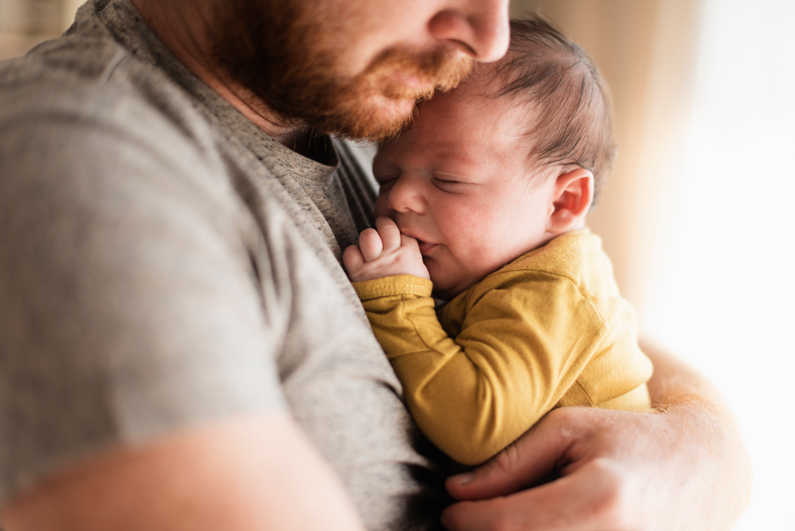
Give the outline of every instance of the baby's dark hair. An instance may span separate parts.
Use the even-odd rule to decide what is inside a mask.
[[[532,122],[525,134],[534,142],[531,159],[534,164],[573,164],[589,170],[594,174],[594,203],[602,188],[606,176],[612,168],[616,150],[613,139],[613,129],[608,88],[594,64],[583,49],[563,35],[560,31],[539,16],[532,16],[524,19],[511,21],[511,38],[508,53],[497,65],[496,74],[502,85],[497,96],[511,95],[526,101],[532,117]]]

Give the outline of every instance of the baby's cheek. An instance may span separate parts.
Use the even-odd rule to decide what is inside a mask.
[[[477,261],[488,258],[501,246],[503,239],[502,233],[489,216],[474,214],[469,216],[454,216],[450,221],[451,227],[455,234],[455,253],[461,260],[469,263],[473,260]]]
[[[473,239],[464,252],[459,255],[458,260],[461,265],[463,275],[475,281],[479,280],[500,268],[508,262],[505,251],[503,247],[504,243],[498,235],[489,235],[485,234],[478,239]]]
[[[388,205],[388,194],[379,194],[374,207],[374,218],[383,217],[391,217],[391,210]]]
[[[446,290],[456,284],[457,274],[458,273],[454,267],[451,267],[451,263],[440,263],[439,261],[431,259],[424,259],[424,264],[428,270],[431,281],[434,283],[434,289],[439,290]]]

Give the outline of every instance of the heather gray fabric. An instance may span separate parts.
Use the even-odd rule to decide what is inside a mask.
[[[423,529],[435,526],[444,497],[439,473],[400,398],[401,388],[370,330],[359,303],[338,262],[342,250],[367,223],[374,196],[372,187],[357,169],[348,146],[322,137],[316,141],[319,162],[296,154],[271,139],[181,66],[150,32],[128,0],[96,0],[80,8],[76,24],[60,39],[37,47],[27,57],[0,65],[0,502],[37,479],[78,458],[115,445],[146,442],[169,431],[197,423],[287,407],[340,476],[370,529]]]

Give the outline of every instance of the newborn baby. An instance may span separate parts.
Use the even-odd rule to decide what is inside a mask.
[[[585,228],[585,218],[613,158],[612,125],[603,80],[582,50],[542,20],[513,21],[509,54],[497,64],[479,64],[471,77],[457,89],[421,103],[415,123],[398,137],[381,145],[373,166],[381,190],[375,208],[376,228],[362,231],[358,245],[345,249],[343,261],[377,336],[405,389],[406,402],[419,426],[434,443],[457,462],[472,465],[484,462],[516,439],[555,406],[577,406],[645,410],[651,407],[646,384],[652,373],[652,365],[637,345],[632,307],[621,298],[599,239]],[[450,301],[437,310],[433,296]]]

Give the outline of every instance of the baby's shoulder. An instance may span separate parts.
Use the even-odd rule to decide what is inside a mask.
[[[492,292],[524,292],[538,296],[550,296],[563,290],[574,296],[592,300],[620,297],[614,278],[612,264],[602,248],[601,239],[587,230],[580,230],[561,235],[546,244],[523,255],[485,278],[469,290],[468,297],[470,304],[474,303]]]

